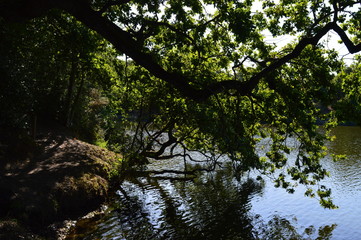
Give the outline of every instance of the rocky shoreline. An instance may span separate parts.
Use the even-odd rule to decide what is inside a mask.
[[[40,153],[20,163],[10,166],[6,166],[0,176],[0,191],[2,196],[0,200],[0,239],[64,239],[67,231],[73,223],[72,221],[90,212],[98,209],[109,197],[111,190],[112,182],[118,181],[120,165],[121,167],[122,156],[103,148],[86,143],[72,137],[49,133],[40,137],[36,141],[37,146],[42,147]]]

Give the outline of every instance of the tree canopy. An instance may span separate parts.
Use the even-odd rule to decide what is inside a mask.
[[[221,165],[220,157],[225,156],[232,160],[235,169],[240,172],[255,168],[264,174],[276,174],[275,184],[292,192],[297,184],[314,185],[328,174],[318,161],[327,154],[324,143],[332,138],[327,131],[341,120],[359,121],[360,106],[358,94],[360,90],[359,64],[346,65],[338,52],[328,46],[328,37],[331,33],[337,36],[351,54],[361,51],[360,32],[361,1],[347,0],[314,1],[296,0],[279,1],[225,0],[218,1],[198,0],[177,1],[169,0],[75,0],[0,0],[3,41],[2,46],[4,55],[1,73],[8,81],[0,100],[27,98],[17,111],[1,110],[4,117],[29,111],[44,112],[48,104],[58,104],[53,114],[67,124],[96,125],[103,130],[102,137],[109,147],[129,154],[129,158],[140,163],[146,162],[146,158],[165,159],[177,156],[197,161],[190,152],[198,151],[209,164],[207,171]],[[325,207],[334,207],[329,198],[330,190],[320,185],[316,193]],[[268,39],[287,36],[290,41],[283,45],[278,45]],[[139,120],[132,130],[136,137],[129,139],[127,130],[133,118]],[[287,155],[297,148],[296,162],[287,164]],[[25,29],[14,29],[10,23],[27,21]],[[310,187],[305,195],[316,196]],[[296,144],[289,144],[289,138],[296,139]],[[268,141],[268,147],[264,149],[259,146]],[[77,112],[81,121],[74,117]]]

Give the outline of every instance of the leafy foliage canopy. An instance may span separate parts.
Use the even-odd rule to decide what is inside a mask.
[[[23,99],[15,110],[3,109],[1,113],[9,119],[29,111],[51,114],[69,125],[75,124],[79,130],[87,122],[108,147],[126,153],[133,163],[142,164],[149,158],[164,159],[181,156],[186,160],[205,161],[209,171],[221,165],[223,155],[231,160],[237,173],[257,168],[261,173],[275,176],[275,184],[293,193],[296,184],[315,185],[328,174],[320,164],[320,159],[326,155],[325,142],[331,139],[327,131],[337,124],[337,119],[359,121],[359,114],[350,116],[345,109],[360,113],[360,66],[356,63],[347,67],[337,52],[328,46],[327,35],[334,31],[351,54],[361,50],[360,35],[360,2],[349,0],[341,1],[333,0],[327,1],[285,0],[278,1],[224,0],[220,1],[200,0],[175,1],[171,0],[113,0],[78,1],[64,0],[18,0],[16,4],[11,1],[3,0],[1,9],[3,42],[1,50],[4,54],[1,73],[6,79],[0,100]],[[330,200],[330,190],[320,185],[315,193],[309,188],[306,195],[319,197],[323,207],[335,207]],[[20,29],[21,35],[16,35],[3,21],[32,19],[25,29]],[[286,36],[292,41],[279,46],[271,40]],[[287,160],[287,155],[297,150],[297,156],[292,164]],[[201,152],[202,158],[194,158],[193,151]],[[49,104],[54,108],[54,112],[49,111]],[[9,42],[13,48],[4,48]]]

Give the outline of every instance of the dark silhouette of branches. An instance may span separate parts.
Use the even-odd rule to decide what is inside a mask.
[[[2,7],[8,11],[1,10],[0,14],[6,18],[13,19],[9,14],[15,11],[19,14],[24,14],[23,18],[30,18],[38,16],[42,12],[48,9],[55,8],[63,9],[71,14],[87,26],[97,32],[114,45],[114,47],[131,58],[138,64],[142,66],[156,77],[168,83],[185,97],[200,102],[207,100],[210,96],[224,92],[232,89],[237,91],[239,95],[248,96],[263,78],[275,71],[291,60],[297,58],[308,45],[316,45],[322,37],[333,29],[340,37],[351,54],[361,51],[361,43],[356,45],[351,41],[344,30],[336,24],[338,11],[343,9],[339,9],[336,3],[334,7],[334,20],[326,24],[321,28],[312,36],[308,36],[301,39],[291,52],[278,59],[273,61],[253,76],[247,81],[230,80],[215,82],[209,84],[202,87],[194,87],[191,83],[193,82],[191,77],[177,73],[168,71],[155,61],[152,56],[144,51],[139,45],[136,39],[128,32],[122,29],[101,14],[102,10],[98,11],[93,10],[90,5],[86,0],[70,1],[72,0],[47,0],[34,0],[30,1],[19,1],[16,5],[8,1],[2,2]],[[129,2],[129,0],[121,0],[117,1],[110,1],[102,8],[103,10],[115,4],[123,4]],[[24,7],[29,7],[25,15]],[[23,3],[22,7],[18,7],[21,3]]]

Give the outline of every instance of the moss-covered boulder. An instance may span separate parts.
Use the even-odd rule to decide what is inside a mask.
[[[44,149],[42,153],[15,168],[5,169],[0,177],[0,190],[3,194],[1,201],[0,214],[16,219],[20,222],[36,229],[40,229],[56,221],[61,221],[70,218],[75,218],[85,214],[99,207],[108,197],[112,177],[119,167],[121,160],[121,156],[103,148],[83,142],[74,138],[57,135],[58,136],[48,135],[42,137],[36,142]]]

